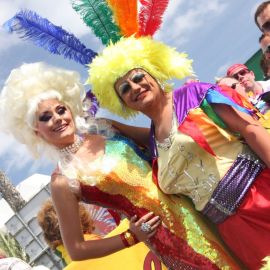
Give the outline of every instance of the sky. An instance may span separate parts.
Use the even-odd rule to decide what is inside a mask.
[[[164,20],[160,29],[156,34],[154,38],[174,47],[179,51],[186,52],[193,61],[193,67],[196,74],[201,81],[214,83],[216,77],[220,77],[224,75],[227,68],[232,64],[246,62],[259,48],[258,39],[261,33],[254,23],[254,12],[261,1],[251,0],[171,0],[164,16]],[[29,9],[34,11],[77,36],[86,46],[98,52],[102,51],[103,46],[72,8],[69,0],[0,0],[0,25],[13,16],[22,9]],[[59,67],[76,70],[81,74],[83,83],[87,76],[87,70],[81,65],[59,56],[51,55],[44,50],[33,45],[28,41],[23,41],[15,34],[7,34],[3,28],[0,31],[0,90],[11,70],[25,63],[37,62],[42,61]],[[35,173],[50,174],[54,166],[44,159],[37,161],[32,158],[26,147],[16,142],[11,135],[0,132],[0,169],[5,172],[14,185]],[[132,124],[145,126],[149,125],[149,120],[141,115],[130,122]],[[99,115],[116,119],[112,115],[102,109]],[[175,82],[179,85],[183,82]]]

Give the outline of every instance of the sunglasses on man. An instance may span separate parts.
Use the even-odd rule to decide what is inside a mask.
[[[261,30],[265,33],[266,32],[270,32],[270,21],[265,22],[261,27]]]
[[[242,70],[241,70],[235,74],[234,73],[233,78],[236,78],[234,79],[239,80],[239,76],[243,77],[244,76],[250,72],[248,69],[244,69]]]

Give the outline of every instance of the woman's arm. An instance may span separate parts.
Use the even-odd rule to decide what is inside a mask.
[[[111,120],[113,127],[114,127],[120,131],[120,133],[132,139],[139,145],[143,146],[148,147],[149,143],[150,130],[149,128],[139,127],[132,126],[121,123],[114,120]]]
[[[118,251],[126,247],[125,246],[120,235],[114,236],[114,237],[97,240],[90,240],[86,241],[84,240],[80,222],[78,200],[75,194],[70,189],[67,178],[65,176],[57,174],[53,174],[51,184],[52,197],[58,217],[63,242],[72,260],[84,260],[86,259],[102,257]],[[146,241],[148,238],[153,236],[160,222],[158,217],[153,217],[153,213],[149,213],[137,221],[137,217],[133,217],[130,222],[131,224],[130,229],[136,236],[139,241]],[[145,233],[140,230],[140,226],[143,221],[151,224],[152,230],[150,233]]]
[[[213,106],[215,111],[223,120],[232,131],[240,133],[247,143],[260,158],[264,161],[268,168],[270,166],[270,136],[261,124],[251,116],[237,110],[227,105],[221,104],[214,104]]]

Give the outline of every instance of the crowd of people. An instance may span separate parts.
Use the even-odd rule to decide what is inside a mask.
[[[89,63],[89,83],[100,105],[118,116],[129,118],[141,112],[151,119],[151,126],[147,128],[129,126],[115,121],[106,120],[106,131],[94,117],[85,117],[84,88],[78,73],[49,66],[43,63],[24,64],[11,72],[1,93],[0,101],[1,123],[4,130],[12,134],[36,156],[46,153],[51,160],[55,160],[56,165],[51,177],[52,201],[47,202],[40,211],[38,218],[48,245],[62,255],[67,263],[89,260],[85,269],[108,259],[108,265],[116,258],[133,258],[138,251],[144,255],[134,261],[133,267],[148,270],[152,265],[146,262],[153,261],[157,269],[200,269],[204,270],[219,269],[269,269],[266,263],[270,263],[270,217],[267,213],[270,209],[270,146],[269,142],[270,84],[268,66],[270,59],[270,0],[259,5],[255,13],[255,21],[262,33],[259,40],[263,55],[261,64],[266,80],[257,82],[253,71],[244,64],[238,62],[228,68],[225,76],[215,84],[190,81],[184,85],[173,89],[171,79],[183,79],[193,74],[191,60],[185,55],[164,44],[146,36],[136,37],[132,35],[110,44]],[[80,201],[113,209],[129,220],[129,227],[102,238],[93,234],[93,223],[81,206]],[[75,265],[73,269],[84,269],[82,265]],[[123,253],[133,248],[134,252]],[[134,251],[141,244],[141,250]]]

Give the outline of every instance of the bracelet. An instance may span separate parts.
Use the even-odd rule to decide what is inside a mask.
[[[125,247],[129,247],[134,245],[138,243],[139,242],[136,236],[133,232],[128,229],[128,230],[120,234],[120,237]]]
[[[130,239],[131,237],[134,243],[133,245],[134,245],[140,242],[134,233],[129,229],[128,228],[127,233],[131,234],[130,235]]]
[[[120,234],[120,237],[125,247],[130,247],[129,243],[127,241],[125,236],[125,232],[124,232]]]

